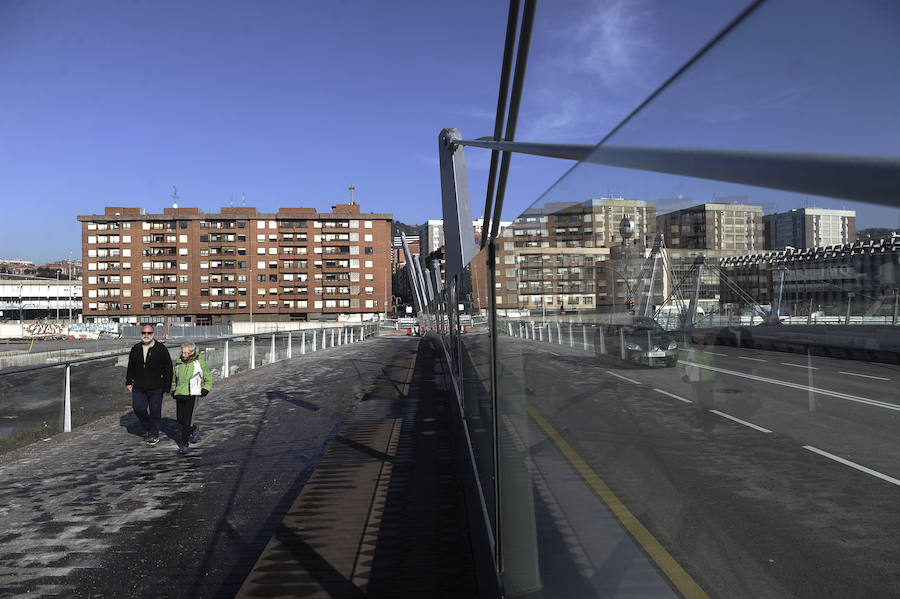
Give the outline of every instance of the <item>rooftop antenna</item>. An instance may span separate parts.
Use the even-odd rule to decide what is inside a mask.
[[[171,197],[172,197],[173,201],[172,207],[176,209],[178,208],[178,203],[177,203],[179,199],[177,188],[174,184],[173,187],[173,193]]]
[[[350,205],[354,205],[353,194],[354,190],[356,189],[352,183],[351,183],[348,189],[350,192]]]

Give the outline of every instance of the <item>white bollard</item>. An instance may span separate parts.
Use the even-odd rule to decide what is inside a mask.
[[[587,328],[584,324],[582,324],[584,349],[585,351],[589,350]]]
[[[315,352],[317,348],[317,335],[313,330],[312,341],[312,351]]]
[[[292,334],[290,331],[288,335],[287,354],[287,358],[290,359],[292,358]]]
[[[511,338],[512,334],[512,328],[511,323],[508,322],[508,334]]]
[[[538,326],[538,331],[539,341],[543,341],[543,326],[542,324],[539,328]]]
[[[622,360],[627,360],[627,354],[625,344],[624,334],[624,330],[620,328],[619,333],[620,331],[620,356]]]
[[[562,345],[561,326],[559,321],[558,320],[556,324],[557,326],[557,336],[558,344]]]
[[[71,432],[72,428],[71,421],[71,406],[70,383],[70,366],[68,363],[66,366],[65,378],[64,401],[64,419],[63,432]]]
[[[251,341],[250,362],[250,370],[255,369],[255,337],[251,337]]]
[[[230,365],[229,364],[229,340],[225,340],[225,344],[223,362],[223,367],[222,378],[228,378],[229,376]]]
[[[305,331],[303,331],[301,337],[301,355],[304,355],[306,352],[306,335]]]
[[[605,332],[603,329],[602,325],[598,325],[598,331],[600,346],[600,353],[605,355],[607,353],[606,349],[605,340]]]
[[[335,347],[335,332],[333,328],[331,331],[331,346],[332,348]]]
[[[573,326],[573,325],[570,321],[569,324],[569,343],[570,347],[574,347]]]
[[[271,344],[270,363],[275,363],[276,361],[275,335],[273,332],[271,339]]]

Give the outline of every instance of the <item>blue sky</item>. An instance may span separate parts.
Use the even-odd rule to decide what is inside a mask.
[[[467,138],[492,133],[507,7],[503,2],[145,2],[8,1],[0,5],[0,171],[3,181],[0,257],[47,261],[81,252],[77,214],[99,213],[108,205],[139,206],[156,213],[171,204],[172,185],[177,185],[182,204],[213,212],[246,194],[246,204],[266,212],[297,205],[325,210],[347,199],[351,182],[364,211],[389,212],[408,224],[440,217],[437,135],[443,127],[458,127]],[[679,3],[646,0],[560,1],[539,3],[517,137],[522,140],[595,143],[742,8],[744,1],[701,0]],[[573,165],[567,162],[515,156],[503,216],[510,219],[529,205]],[[592,181],[596,196],[611,190],[648,201],[695,191],[679,179],[645,185],[636,178],[603,176]],[[474,215],[482,212],[489,154],[473,149],[467,151]],[[717,193],[714,186],[695,190],[699,195]]]

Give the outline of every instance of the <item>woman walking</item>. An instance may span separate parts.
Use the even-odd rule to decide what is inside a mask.
[[[171,392],[176,401],[177,406],[176,411],[177,419],[181,426],[181,434],[178,449],[179,453],[187,453],[191,439],[192,430],[191,421],[196,402],[200,396],[206,396],[210,391],[212,384],[212,374],[205,361],[197,353],[195,343],[187,342],[181,345],[181,355],[175,366]]]

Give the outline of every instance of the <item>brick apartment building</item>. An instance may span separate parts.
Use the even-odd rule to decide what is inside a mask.
[[[629,296],[621,278],[613,274],[626,268],[623,241],[630,247],[630,263],[642,260],[654,238],[656,221],[656,207],[654,202],[607,197],[588,200],[583,202],[553,203],[527,210],[504,229],[497,240],[496,301],[500,310],[541,309],[567,311],[593,311],[599,306],[624,306]],[[487,290],[479,280],[472,280],[474,298],[479,306],[487,306]],[[620,223],[627,216],[633,228],[632,236],[626,240],[621,238]],[[480,260],[473,264],[473,278],[486,277]]]
[[[360,315],[363,319],[389,309],[391,292],[391,214],[361,213],[358,203],[335,205],[330,213],[321,213],[311,208],[280,208],[276,214],[261,213],[252,207],[223,207],[219,213],[203,213],[197,208],[166,208],[162,214],[148,214],[136,207],[106,207],[103,214],[77,216],[82,225],[83,307],[84,321],[225,323],[239,321],[336,320],[339,315]]]

